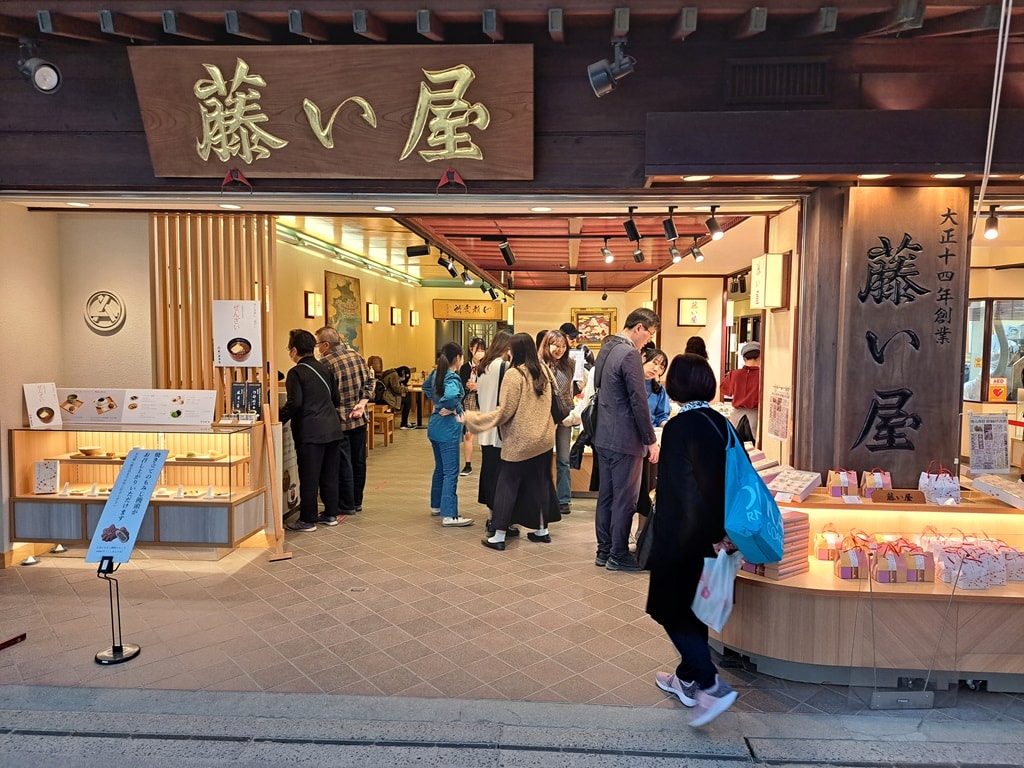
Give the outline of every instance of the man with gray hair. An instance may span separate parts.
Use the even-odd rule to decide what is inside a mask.
[[[366,478],[366,453],[368,420],[366,406],[372,397],[374,381],[372,373],[363,357],[343,343],[339,333],[335,328],[325,326],[318,330],[316,336],[317,348],[321,361],[331,369],[337,378],[340,400],[338,411],[343,433],[339,473],[339,514],[353,514],[362,510],[363,496]]]
[[[660,326],[660,318],[651,310],[642,307],[630,313],[621,332],[607,341],[601,348],[592,373],[598,396],[596,435],[592,438],[599,469],[599,487],[595,520],[597,547],[595,565],[618,571],[640,571],[640,567],[628,548],[628,541],[640,489],[643,458],[647,456],[652,464],[658,463],[659,450],[649,411],[642,360],[639,349],[650,341]]]

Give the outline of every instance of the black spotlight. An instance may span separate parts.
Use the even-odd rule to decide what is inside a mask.
[[[429,243],[425,241],[423,245],[418,245],[408,246],[406,249],[406,253],[407,257],[417,257],[428,256],[430,253],[430,247]]]
[[[497,300],[498,298],[498,294],[496,290],[492,287],[488,289],[488,292],[492,300]]]
[[[586,273],[582,273],[579,277],[579,283],[581,291],[587,291],[588,277]]]
[[[486,294],[488,291],[490,287],[486,281],[482,281],[480,285],[480,289],[482,293]]]
[[[633,218],[633,213],[636,209],[636,206],[631,206],[628,208],[629,214],[629,219],[622,224],[629,240],[635,242],[639,242],[641,238],[637,227]]]
[[[472,286],[474,283],[474,279],[467,271],[463,271],[461,275],[464,285],[468,286]]]
[[[506,284],[509,291],[514,290],[514,278],[512,273],[510,272],[507,277]]]
[[[729,281],[729,293],[732,294],[738,293],[739,291],[737,278],[734,275]]]
[[[508,241],[506,240],[499,243],[498,247],[505,262],[509,266],[515,265],[516,259],[515,255]]]
[[[606,264],[611,264],[614,260],[614,256],[613,252],[609,249],[608,244],[608,240],[607,236],[604,240],[604,244],[600,250],[600,251],[604,258]]]
[[[645,255],[639,243],[632,253],[633,258],[636,263],[641,263],[645,261]]]
[[[616,87],[619,80],[632,73],[636,63],[634,57],[623,55],[623,47],[627,42],[626,38],[614,38],[612,42],[614,50],[614,61],[610,62],[605,58],[588,66],[587,70],[588,78],[595,95],[599,98],[611,93]]]
[[[693,255],[695,262],[699,263],[703,261],[705,257],[700,248],[698,243],[698,239],[695,235],[694,242],[690,249],[690,253]]]
[[[456,267],[452,258],[442,255],[438,260],[438,264],[447,270],[451,277],[455,278],[459,277],[459,273],[457,267]]]
[[[37,56],[38,42],[27,38],[21,38],[19,42],[19,60],[17,64],[19,70],[35,89],[44,94],[52,94],[59,90],[62,83],[62,77],[57,66]]]
[[[602,298],[602,301],[607,301],[608,297],[608,295],[606,291],[604,291],[601,298]]]
[[[746,273],[741,273],[738,278],[738,285],[739,293],[746,293],[747,288],[746,279]]]
[[[716,205],[710,205],[711,216],[705,221],[708,232],[712,239],[713,240],[719,240],[723,237],[724,233],[716,218],[715,213],[720,206]]]
[[[671,259],[673,263],[677,263],[681,261],[683,257],[681,253],[674,243],[669,247],[669,252]]]
[[[665,239],[668,241],[675,241],[678,237],[678,233],[672,217],[676,206],[668,206],[668,218],[662,221],[665,234]]]

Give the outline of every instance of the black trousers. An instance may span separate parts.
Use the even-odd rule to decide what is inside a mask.
[[[324,515],[333,516],[338,514],[338,479],[340,440],[327,443],[296,443],[296,451],[299,474],[300,506],[300,519],[304,522],[316,524],[319,515],[317,498],[318,493],[324,504]]]
[[[351,506],[345,507],[346,498],[341,498],[341,510],[345,513],[362,506],[366,477],[367,441],[367,424],[343,432],[343,442],[348,442],[351,475],[350,480],[352,489]],[[345,483],[346,479],[342,477],[340,482]]]
[[[339,442],[338,500],[339,514],[350,514],[355,508],[354,494],[354,476],[351,452],[351,445],[347,437],[347,433],[343,433],[343,437]]]

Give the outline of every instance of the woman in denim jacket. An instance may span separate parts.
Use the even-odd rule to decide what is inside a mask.
[[[460,465],[460,448],[463,431],[463,399],[466,394],[458,371],[463,362],[462,347],[456,342],[447,342],[442,349],[435,370],[429,374],[423,385],[423,391],[433,404],[433,409],[428,422],[427,435],[433,449],[435,464],[431,485],[430,499],[431,515],[442,516],[442,524],[446,527],[460,527],[472,525],[473,519],[459,517],[457,490]]]

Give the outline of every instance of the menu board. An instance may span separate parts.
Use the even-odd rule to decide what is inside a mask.
[[[60,428],[62,424],[61,412],[58,406],[57,390],[53,381],[43,383],[25,383],[23,387],[26,406],[29,417],[29,426],[34,429],[45,428]]]
[[[65,425],[91,424],[194,425],[210,424],[215,418],[216,390],[108,389],[80,388],[57,388],[57,397]]]

